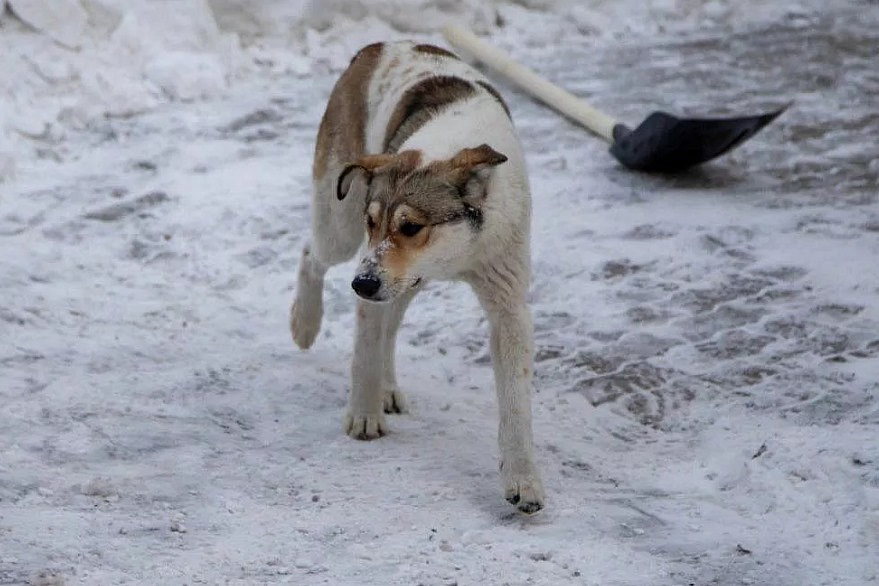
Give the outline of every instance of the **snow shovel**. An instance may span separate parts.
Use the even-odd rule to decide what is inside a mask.
[[[665,173],[681,171],[712,159],[730,150],[750,138],[784,111],[788,106],[760,115],[735,118],[679,118],[664,112],[654,112],[633,130],[594,108],[577,97],[542,78],[531,70],[515,62],[500,50],[482,41],[470,31],[451,25],[443,28],[443,34],[450,44],[472,55],[498,72],[541,101],[577,122],[610,143],[610,153],[626,167],[639,171]]]

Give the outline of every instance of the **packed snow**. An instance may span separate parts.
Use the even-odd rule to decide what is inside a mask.
[[[0,34],[0,584],[305,584],[682,586],[687,585],[860,586],[879,582],[879,141],[879,14],[873,1],[666,0],[662,2],[525,0],[517,3],[457,1],[6,0]],[[408,37],[441,44],[438,27],[462,21],[533,69],[631,123],[655,109],[706,115],[751,113],[794,102],[785,114],[739,150],[696,171],[673,177],[646,176],[620,169],[601,142],[498,80],[527,152],[534,202],[532,307],[537,338],[534,419],[537,453],[548,495],[546,510],[528,518],[502,500],[497,468],[496,412],[485,322],[474,296],[461,284],[432,284],[408,311],[398,344],[398,373],[413,413],[389,418],[391,434],[374,442],[356,442],[341,432],[353,335],[352,264],[330,271],[323,330],[310,352],[295,350],[286,327],[300,247],[307,236],[311,156],[318,122],[333,83],[357,48],[369,42]]]

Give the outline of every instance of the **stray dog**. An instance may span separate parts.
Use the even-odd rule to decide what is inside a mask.
[[[358,298],[351,391],[343,429],[354,438],[370,441],[388,431],[384,413],[405,413],[407,403],[396,382],[394,352],[397,331],[408,304],[429,280],[463,280],[471,285],[486,312],[491,330],[490,344],[499,406],[500,468],[505,498],[527,514],[543,508],[544,490],[534,461],[530,398],[534,347],[531,319],[525,299],[530,277],[530,191],[522,152],[505,101],[480,73],[444,49],[430,45],[401,42],[372,44],[360,50],[333,89],[318,132],[313,170],[312,239],[302,249],[295,299],[289,316],[293,341],[303,350],[311,346],[321,327],[323,280],[327,269],[354,256],[366,240],[365,252],[351,284]]]

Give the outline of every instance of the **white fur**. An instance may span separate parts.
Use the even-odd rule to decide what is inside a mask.
[[[416,261],[412,272],[425,279],[462,279],[472,286],[487,314],[491,329],[491,350],[500,416],[498,436],[504,496],[525,512],[534,512],[543,506],[544,494],[533,452],[530,399],[534,348],[531,318],[525,300],[530,277],[530,194],[522,151],[509,117],[494,97],[480,88],[476,96],[451,106],[408,138],[399,150],[416,149],[423,153],[423,162],[448,159],[462,149],[486,143],[509,159],[492,170],[488,180],[482,228],[472,242],[456,238],[438,239],[445,243],[430,249]],[[411,288],[384,304],[357,301],[357,328],[352,369],[352,387],[344,426],[346,433],[361,439],[374,439],[388,431],[384,411],[405,411],[405,401],[397,386],[394,369],[394,345],[400,320],[418,288]],[[291,330],[299,347],[309,347],[319,330],[323,276],[329,267],[351,257],[364,239],[363,196],[349,196],[339,203],[335,196],[335,182],[346,161],[333,161],[324,177],[315,179],[311,246],[305,246],[299,272],[296,299],[291,312]],[[452,75],[475,82],[485,78],[465,62],[414,52],[411,43],[386,44],[369,86],[366,153],[380,153],[389,119],[404,90],[416,81],[434,75]],[[365,263],[374,262],[375,249],[364,258]]]

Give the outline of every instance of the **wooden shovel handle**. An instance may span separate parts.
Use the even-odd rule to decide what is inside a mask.
[[[609,142],[613,143],[613,129],[616,123],[611,117],[597,110],[574,95],[544,79],[531,70],[515,62],[501,50],[486,43],[468,30],[449,24],[442,29],[443,35],[451,45],[470,54],[502,75],[536,98],[585,127]]]

